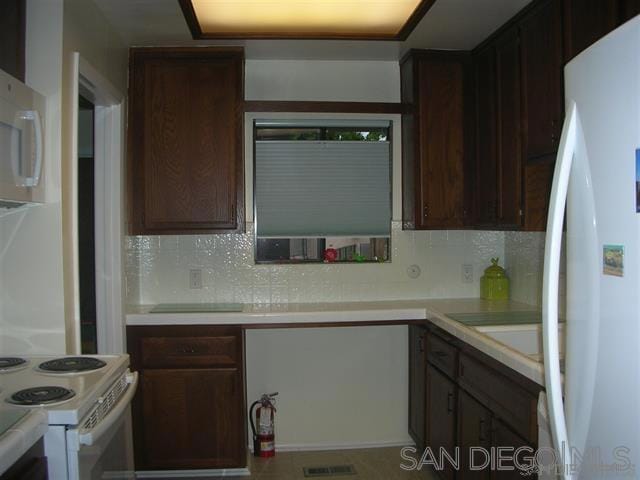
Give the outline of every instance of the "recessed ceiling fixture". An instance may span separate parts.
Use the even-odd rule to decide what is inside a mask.
[[[321,39],[396,40],[405,40],[436,0],[179,0],[182,9],[194,39],[241,38],[283,39],[288,38]]]

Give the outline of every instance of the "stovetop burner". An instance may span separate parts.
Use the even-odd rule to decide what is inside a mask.
[[[75,391],[58,386],[39,386],[18,391],[12,395],[7,400],[7,402],[17,405],[26,406],[34,406],[43,405],[61,402],[69,399],[75,396]]]
[[[53,373],[72,373],[90,371],[99,369],[105,366],[105,362],[99,359],[91,357],[65,357],[44,362],[39,365],[40,370]]]
[[[27,363],[27,360],[17,357],[0,357],[0,372],[6,371],[10,371],[24,367]]]

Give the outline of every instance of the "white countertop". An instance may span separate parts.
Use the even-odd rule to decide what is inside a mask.
[[[530,305],[508,301],[488,301],[477,298],[466,299],[405,300],[369,302],[284,304],[244,304],[241,312],[199,313],[149,313],[154,305],[129,306],[127,310],[126,323],[130,326],[175,325],[250,325],[325,323],[382,322],[416,320],[429,320],[439,327],[539,384],[544,385],[544,365],[534,358],[511,348],[476,330],[448,317],[447,314],[464,313],[523,311],[534,311],[539,309]]]
[[[10,467],[40,439],[46,432],[48,428],[47,415],[45,409],[31,409],[21,418],[0,435],[0,476]],[[12,416],[14,412],[25,412],[12,407],[0,407],[0,415]]]

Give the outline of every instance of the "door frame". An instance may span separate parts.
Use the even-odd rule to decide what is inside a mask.
[[[123,181],[125,96],[77,52],[71,52],[71,123],[70,134],[71,146],[70,205],[72,253],[73,325],[68,325],[67,353],[81,353],[80,318],[78,232],[78,171],[77,167],[78,147],[78,97],[81,93],[89,96],[95,107],[94,123],[95,211],[96,321],[98,354],[124,353],[125,349],[125,333],[123,301],[124,296],[123,271]]]

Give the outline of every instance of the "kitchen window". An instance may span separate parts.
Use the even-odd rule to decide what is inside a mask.
[[[390,121],[306,120],[286,121],[280,120],[254,121],[254,186],[256,241],[256,263],[364,262],[382,262],[390,260],[391,192]]]

